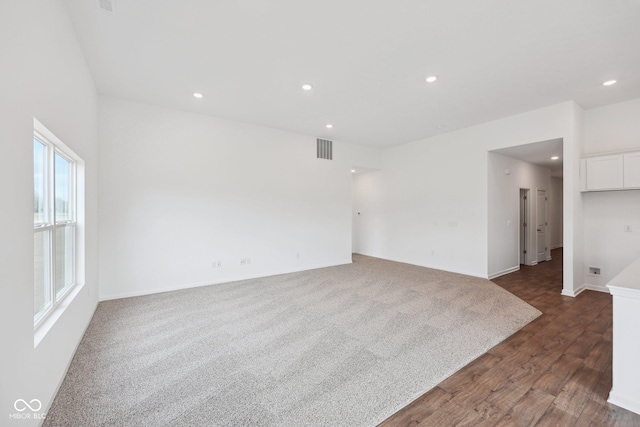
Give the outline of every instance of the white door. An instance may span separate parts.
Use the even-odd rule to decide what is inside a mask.
[[[527,264],[527,246],[529,242],[527,238],[528,223],[528,198],[529,190],[524,189],[520,189],[520,264]]]
[[[537,229],[537,258],[538,262],[545,261],[547,258],[547,219],[547,196],[545,190],[538,190],[537,195],[536,223]]]

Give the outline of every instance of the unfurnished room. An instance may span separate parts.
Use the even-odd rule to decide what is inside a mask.
[[[0,230],[0,426],[354,426],[640,426],[640,29],[640,2],[627,0],[397,2],[258,0],[3,0],[0,5],[0,142],[2,149]]]

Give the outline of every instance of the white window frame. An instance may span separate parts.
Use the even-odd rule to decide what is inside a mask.
[[[34,346],[36,346],[59,317],[78,292],[84,280],[84,161],[35,118],[33,138],[45,146],[45,172],[44,222],[34,224],[34,233],[48,233],[48,248],[45,260],[46,291],[50,296],[50,301],[38,313],[34,313],[34,328],[36,335],[34,339]],[[55,280],[56,274],[55,250],[56,246],[56,230],[72,228],[71,271],[71,282],[57,293]],[[57,220],[55,216],[55,158],[56,154],[70,163],[69,202],[69,218],[64,220]]]

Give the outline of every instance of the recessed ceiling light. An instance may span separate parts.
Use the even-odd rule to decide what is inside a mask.
[[[302,89],[306,91],[309,91],[314,87],[310,84],[303,84],[302,87]]]
[[[555,156],[551,157],[551,160],[558,160],[559,158],[559,156]]]
[[[604,86],[610,86],[616,83],[618,81],[614,80],[608,80],[603,83]]]
[[[430,76],[426,78],[426,82],[431,83],[435,82],[437,80],[437,76]]]
[[[355,169],[351,169],[351,172],[354,173],[357,171]]]
[[[201,93],[197,93],[197,92],[192,95],[196,98],[203,98],[203,94]]]
[[[333,126],[332,124],[327,124],[326,127],[330,129],[334,127]]]

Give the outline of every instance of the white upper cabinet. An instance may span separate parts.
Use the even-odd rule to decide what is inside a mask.
[[[586,191],[595,191],[623,189],[623,154],[617,154],[611,155],[592,157],[586,158]]]
[[[624,188],[640,188],[640,152],[634,152],[630,153],[624,153]]]
[[[582,191],[602,191],[611,190],[640,189],[640,151],[586,157],[581,159],[581,185]]]

